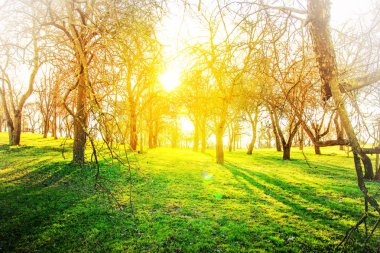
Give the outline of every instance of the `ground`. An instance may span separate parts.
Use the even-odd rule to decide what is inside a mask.
[[[222,166],[215,163],[212,150],[204,154],[185,149],[158,148],[129,156],[133,166],[131,177],[126,167],[101,163],[99,184],[95,184],[96,169],[88,165],[83,168],[70,164],[71,141],[44,139],[40,135],[22,134],[22,147],[8,147],[6,133],[0,133],[0,252],[244,252],[317,252],[333,250],[350,227],[361,217],[363,210],[362,196],[357,186],[352,158],[336,147],[322,150],[324,155],[319,156],[313,155],[312,148],[306,149],[304,154],[297,148],[293,148],[292,161],[281,161],[282,154],[270,149],[256,149],[251,157],[241,150],[226,154],[226,164]],[[377,182],[369,182],[371,189],[378,188]],[[132,192],[132,209],[130,203],[130,192]]]

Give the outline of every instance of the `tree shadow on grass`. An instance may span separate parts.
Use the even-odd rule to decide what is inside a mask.
[[[239,181],[245,186],[245,190],[251,194],[256,194],[248,185],[256,188],[262,191],[267,195],[286,206],[291,208],[291,214],[301,217],[302,221],[308,224],[315,223],[317,220],[328,224],[333,228],[340,231],[345,231],[348,229],[347,225],[342,223],[340,217],[345,217],[347,214],[347,207],[344,203],[338,204],[333,202],[327,201],[325,196],[321,196],[315,195],[310,187],[299,185],[293,185],[279,179],[274,176],[269,176],[263,173],[257,172],[237,166],[237,165],[228,162],[224,165],[234,176]],[[354,220],[360,216],[360,212],[356,212],[355,217],[349,217]],[[273,208],[280,212],[283,210],[273,205]],[[321,230],[326,225],[320,225]]]
[[[94,189],[94,171],[83,169],[63,161],[52,163],[46,162],[35,169],[18,177],[16,181],[10,184],[4,184],[0,186],[0,252],[43,252],[92,251],[101,251],[105,249],[103,244],[110,243],[114,240],[112,232],[120,231],[122,226],[116,226],[114,215],[118,215],[110,207],[109,203],[104,195],[97,193]],[[120,236],[116,236],[117,241],[121,240]],[[111,239],[106,240],[107,236]]]
[[[24,173],[22,176],[16,177],[5,182],[13,182],[14,184],[5,184],[0,193],[0,224],[1,231],[0,236],[1,248],[6,251],[25,251],[21,248],[17,248],[27,240],[27,238],[39,233],[43,227],[49,226],[51,218],[71,207],[81,200],[80,195],[74,195],[75,198],[62,200],[68,189],[62,190],[63,184],[59,187],[55,189],[49,186],[46,182],[52,183],[53,181],[58,184],[61,179],[65,177],[69,180],[73,170],[67,166],[67,163],[61,162],[41,167],[28,173]],[[6,176],[13,176],[11,173]],[[31,168],[22,168],[26,170]]]

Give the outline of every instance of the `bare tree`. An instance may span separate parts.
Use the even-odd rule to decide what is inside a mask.
[[[379,153],[380,149],[363,149],[360,144],[346,109],[342,92],[340,90],[339,83],[338,69],[336,61],[335,51],[333,45],[329,24],[330,14],[330,0],[308,0],[308,13],[309,27],[312,38],[314,50],[322,79],[326,90],[330,90],[336,107],[337,112],[350,142],[354,156],[354,162],[358,181],[358,185],[364,196],[366,213],[348,233],[342,242],[346,242],[354,230],[364,223],[368,217],[368,204],[374,208],[380,216],[380,208],[378,203],[374,197],[370,195],[364,180],[360,156],[367,162],[369,161],[365,159],[365,153]],[[366,241],[372,236],[373,231],[367,235]],[[377,225],[372,229],[375,230]]]
[[[2,101],[2,104],[7,124],[9,135],[9,145],[20,145],[22,120],[22,114],[24,106],[27,100],[33,92],[35,80],[38,70],[41,66],[38,39],[39,28],[35,19],[33,19],[34,16],[33,9],[28,3],[18,2],[14,5],[18,8],[27,10],[26,12],[22,12],[21,18],[24,18],[24,23],[26,20],[26,27],[22,27],[22,31],[17,30],[13,31],[9,31],[9,35],[14,35],[21,40],[17,41],[9,41],[3,40],[1,46],[3,53],[3,63],[0,67],[2,84],[0,88],[0,93]],[[29,62],[28,70],[29,74],[27,74],[29,78],[26,82],[26,89],[23,93],[19,93],[19,88],[16,84],[16,78],[10,74],[11,69],[17,68],[17,63],[12,62],[16,59],[15,55],[18,55],[20,62]]]

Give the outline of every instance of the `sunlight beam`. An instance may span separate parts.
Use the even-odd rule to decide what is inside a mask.
[[[171,92],[173,90],[181,84],[180,79],[180,75],[178,71],[173,70],[169,70],[161,75],[159,78],[160,82],[163,87],[167,92]]]

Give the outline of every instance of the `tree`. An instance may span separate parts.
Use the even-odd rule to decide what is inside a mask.
[[[129,24],[137,29],[131,29],[120,27],[121,31],[113,38],[114,42],[112,51],[116,56],[115,62],[121,74],[121,83],[123,83],[125,92],[122,92],[128,105],[129,133],[129,142],[132,150],[136,150],[138,142],[138,130],[137,128],[139,108],[143,105],[139,105],[141,98],[148,94],[148,89],[156,82],[159,69],[158,66],[161,60],[161,47],[156,38],[154,27],[155,18],[151,15],[149,19],[143,16],[135,15],[135,20]]]
[[[190,67],[183,72],[182,85],[179,87],[177,100],[185,109],[194,126],[193,147],[193,151],[198,151],[200,143],[201,145],[201,153],[206,151],[208,131],[209,131],[207,124],[212,110],[210,101],[212,100],[211,93],[211,86],[209,77],[204,69],[203,70],[204,65],[199,58],[192,64],[188,66]]]
[[[324,98],[328,99],[330,95],[333,99],[338,114],[350,142],[354,156],[354,161],[356,173],[357,175],[358,185],[364,196],[366,213],[350,231],[351,232],[360,226],[368,218],[368,203],[378,212],[380,216],[380,208],[378,203],[374,197],[370,195],[364,180],[360,157],[367,162],[369,162],[365,158],[366,153],[378,153],[380,150],[376,149],[370,149],[368,150],[361,148],[360,144],[348,115],[345,105],[342,92],[340,90],[339,83],[338,68],[329,25],[330,13],[330,0],[308,0],[308,16],[310,33],[312,38],[314,50],[320,73],[321,78],[323,81],[324,89],[332,92],[329,94],[325,94]],[[349,231],[342,242],[346,241],[351,236]],[[369,235],[366,234],[366,241],[371,237],[373,233]],[[374,230],[377,229],[375,225]]]
[[[92,1],[80,2],[72,0],[46,2],[41,0],[48,13],[44,25],[53,45],[62,51],[53,50],[51,53],[57,58],[61,58],[63,52],[65,59],[60,62],[66,62],[66,73],[70,74],[67,78],[71,83],[64,93],[63,99],[65,108],[73,118],[74,124],[73,162],[82,165],[85,161],[85,150],[87,138],[89,134],[89,119],[92,109],[98,108],[96,114],[103,109],[100,99],[102,95],[97,93],[97,88],[101,90],[101,85],[110,83],[102,78],[106,77],[105,72],[116,66],[121,71],[120,65],[114,66],[116,63],[113,49],[120,45],[122,35],[130,36],[129,32],[134,30],[139,31],[138,23],[133,22],[140,17],[149,18],[146,1],[139,3],[140,9],[128,1]],[[134,37],[125,37],[125,42],[136,41],[135,45],[139,46],[137,31]],[[144,73],[134,76],[135,80],[129,79],[129,82],[139,81],[149,69],[145,68]],[[139,50],[146,49],[134,47],[131,51],[124,52],[128,54],[133,54]],[[133,143],[137,143],[136,131],[133,129]],[[75,107],[70,106],[71,101],[75,102]],[[137,101],[131,100],[132,105],[136,105]],[[133,120],[137,117],[133,112]],[[134,67],[130,63],[128,67]],[[97,68],[101,66],[102,70]]]
[[[9,135],[9,145],[20,145],[21,136],[22,116],[23,109],[26,102],[33,92],[36,75],[41,65],[40,58],[40,52],[38,42],[38,27],[35,19],[33,19],[34,15],[34,11],[28,3],[18,2],[16,4],[16,8],[27,9],[27,12],[22,12],[24,20],[32,19],[32,20],[26,23],[26,27],[21,28],[25,30],[21,33],[27,35],[27,37],[15,36],[21,40],[13,42],[7,42],[3,41],[1,44],[4,54],[3,63],[0,67],[2,84],[0,91],[4,113],[6,118]],[[20,98],[16,85],[16,78],[9,74],[10,68],[14,68],[12,61],[16,60],[14,56],[15,55],[21,56],[20,62],[24,61],[29,62],[29,78],[26,82],[28,86]],[[15,35],[20,33],[16,27],[16,31],[9,31],[9,34]],[[24,56],[29,58],[23,58]]]

